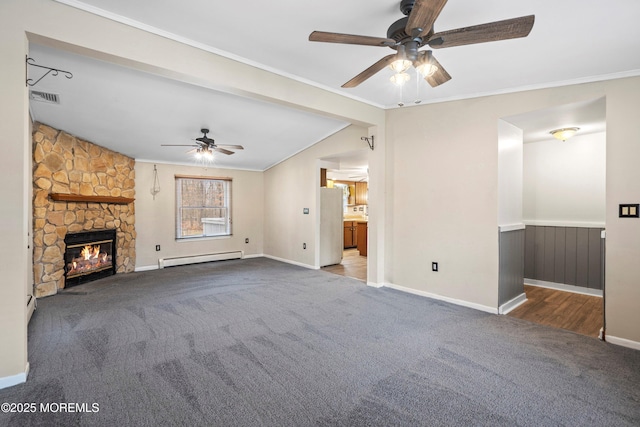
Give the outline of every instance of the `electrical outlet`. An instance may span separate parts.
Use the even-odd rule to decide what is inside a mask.
[[[156,245],[155,249],[156,251],[160,251],[161,250],[161,246],[160,245]]]
[[[438,272],[438,262],[432,262],[432,271],[434,272]]]
[[[307,250],[306,249],[306,243],[303,243],[303,249]]]
[[[249,238],[245,238],[245,243],[248,244],[249,242]]]

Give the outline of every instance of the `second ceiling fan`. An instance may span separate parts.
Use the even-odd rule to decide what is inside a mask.
[[[390,47],[398,52],[384,57],[343,85],[344,88],[354,88],[387,66],[391,66],[396,73],[392,78],[398,84],[409,78],[405,72],[412,64],[431,86],[436,87],[452,78],[433,56],[431,50],[419,51],[425,45],[435,49],[525,37],[530,33],[534,23],[535,16],[531,15],[435,33],[433,26],[448,0],[401,0],[400,10],[406,16],[395,22],[389,27],[386,38],[316,31],[311,32],[309,41],[386,47]]]
[[[245,148],[240,145],[216,144],[214,139],[208,137],[209,129],[204,128],[200,130],[204,136],[195,139],[196,143],[194,144],[161,144],[161,146],[176,146],[193,147],[193,149],[188,151],[188,153],[195,153],[196,157],[213,158],[213,151],[228,155],[231,155],[235,153],[230,149],[241,150]]]

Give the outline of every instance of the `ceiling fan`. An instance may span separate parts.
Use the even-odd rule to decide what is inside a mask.
[[[309,41],[386,47],[390,47],[398,52],[386,56],[344,84],[342,88],[354,88],[384,68],[389,65],[396,73],[392,78],[393,82],[400,85],[410,77],[405,72],[412,64],[432,87],[439,86],[452,78],[434,57],[431,50],[419,51],[425,45],[435,49],[525,37],[530,33],[534,23],[535,16],[531,15],[435,33],[434,24],[448,0],[401,0],[400,9],[405,16],[392,24],[388,29],[386,38],[316,31],[311,32]]]
[[[197,158],[203,157],[206,158],[213,158],[213,151],[229,155],[235,154],[229,149],[242,150],[245,148],[240,145],[226,145],[216,144],[214,139],[207,137],[207,133],[209,133],[209,129],[204,128],[200,130],[204,136],[195,139],[196,143],[194,144],[163,144],[160,146],[179,146],[194,147],[193,149],[188,151],[187,153],[194,153]]]

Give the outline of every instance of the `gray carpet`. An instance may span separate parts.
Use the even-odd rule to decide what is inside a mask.
[[[184,266],[106,278],[40,300],[29,329],[29,359],[32,367],[27,383],[0,391],[0,402],[71,403],[88,404],[81,412],[47,412],[0,414],[0,425],[76,426],[81,425],[155,426],[163,425],[264,426],[465,426],[556,426],[640,426],[640,352],[604,343],[599,340],[503,316],[492,315],[384,288],[367,288],[362,282],[321,271],[310,270],[262,258]],[[97,402],[99,412],[85,411]]]

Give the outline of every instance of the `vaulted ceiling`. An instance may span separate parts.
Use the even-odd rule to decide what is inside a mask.
[[[526,38],[433,50],[434,54],[453,79],[435,88],[415,76],[401,91],[388,81],[392,71],[384,69],[352,90],[340,86],[393,50],[386,47],[361,46],[308,42],[308,35],[314,30],[385,37],[388,26],[402,16],[398,0],[327,0],[310,3],[290,0],[226,2],[202,0],[52,0],[75,7],[308,83],[383,108],[398,108],[399,101],[408,106],[465,98],[629,76],[640,75],[640,28],[636,22],[640,12],[640,2],[633,0],[564,0],[560,2],[493,0],[449,0],[436,21],[435,32],[533,14],[536,22]],[[31,102],[33,118],[139,159],[193,164],[182,147],[159,147],[163,144],[189,144],[200,135],[200,127],[210,127],[212,136],[219,144],[242,144],[246,149],[228,157],[219,156],[217,166],[259,170],[266,169],[347,126],[346,122],[259,101],[213,91],[38,45],[30,45],[30,54],[38,63],[74,72],[71,81],[60,77],[43,79],[33,90],[59,94],[60,105]],[[30,77],[38,79],[39,71],[30,67]]]

